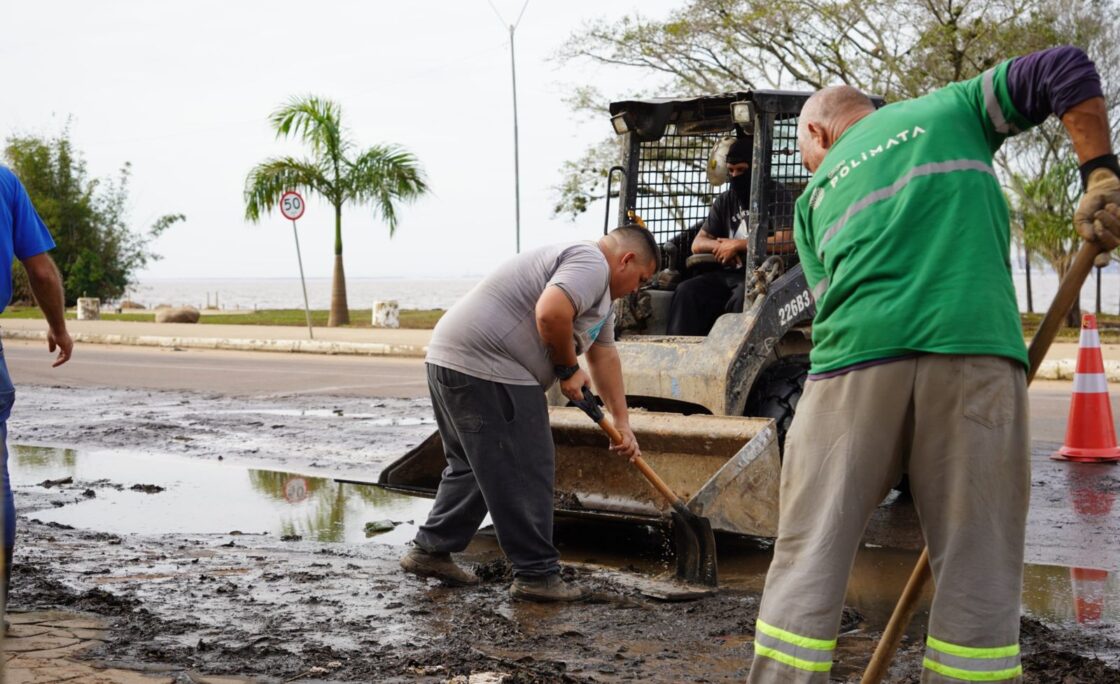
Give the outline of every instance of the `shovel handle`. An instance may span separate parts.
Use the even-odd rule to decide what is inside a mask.
[[[1083,285],[1092,268],[1095,257],[1103,251],[1096,243],[1083,242],[1069,270],[1062,279],[1058,290],[1038,330],[1032,339],[1028,349],[1029,367],[1027,378],[1028,384],[1033,380],[1067,314],[1078,299]],[[918,600],[925,585],[931,577],[927,547],[923,551],[882,635],[871,660],[861,680],[861,684],[880,684],[899,645],[902,636],[916,609]]]
[[[629,459],[643,475],[669,502],[674,504],[681,503],[680,499],[675,493],[650,467],[641,456],[636,456]],[[598,423],[600,427],[609,437],[613,444],[621,444],[624,439],[608,418],[604,416]]]
[[[878,684],[883,681],[903,634],[917,609],[918,601],[931,575],[928,548],[924,548],[917,562],[882,635],[871,660],[861,679],[861,684]]]
[[[1034,378],[1058,331],[1062,327],[1066,315],[1079,298],[1081,289],[1092,268],[1095,257],[1103,251],[1096,243],[1083,242],[1063,280],[1054,298],[1029,346],[1028,352],[1030,367],[1028,374],[1028,383]]]

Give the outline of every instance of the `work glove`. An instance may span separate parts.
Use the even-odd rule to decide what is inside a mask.
[[[1111,250],[1120,245],[1120,179],[1110,169],[1098,168],[1093,170],[1089,176],[1085,191],[1074,214],[1074,226],[1080,236],[1087,241],[1096,243],[1104,250]]]

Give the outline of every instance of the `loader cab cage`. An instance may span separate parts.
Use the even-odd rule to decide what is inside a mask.
[[[620,101],[609,105],[616,131],[625,135],[626,158],[618,208],[618,225],[626,224],[631,210],[640,217],[661,245],[705,220],[716,195],[728,189],[728,184],[712,187],[705,172],[713,146],[723,137],[736,135],[738,131],[753,135],[752,196],[748,222],[752,229],[757,226],[754,260],[757,265],[769,254],[780,254],[788,270],[797,260],[792,240],[793,203],[812,175],[802,167],[797,144],[797,116],[809,93],[774,91],[750,91],[709,97]],[[731,104],[738,102],[749,103],[749,121],[740,116],[740,124],[733,121]],[[770,180],[786,188],[788,195],[772,192],[774,185]],[[669,254],[663,254],[663,267],[669,267]],[[777,238],[767,247],[766,238],[775,233]]]

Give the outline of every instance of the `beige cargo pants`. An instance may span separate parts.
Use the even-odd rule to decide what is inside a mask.
[[[1018,642],[1024,539],[1030,484],[1027,390],[1023,365],[1008,359],[989,356],[955,356],[926,354],[807,383],[788,436],[781,480],[779,533],[757,620],[750,682],[828,682],[847,583],[859,542],[871,513],[906,469],[930,555],[935,591],[924,658],[923,682],[1018,681],[1021,677]]]

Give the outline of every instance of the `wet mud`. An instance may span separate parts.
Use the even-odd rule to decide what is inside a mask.
[[[25,479],[17,489],[20,525],[12,598],[14,609],[66,608],[101,616],[111,626],[108,641],[81,657],[112,666],[163,672],[250,676],[263,681],[445,681],[486,673],[509,682],[742,681],[749,669],[754,622],[768,552],[766,543],[720,537],[720,558],[726,581],[718,595],[682,604],[651,600],[625,580],[632,576],[651,577],[670,569],[662,530],[563,522],[556,531],[566,573],[592,590],[591,599],[573,606],[515,603],[508,597],[509,570],[491,533],[481,532],[462,557],[484,580],[478,588],[457,589],[403,575],[396,564],[415,521],[395,505],[325,477],[371,481],[382,467],[432,431],[427,402],[314,397],[243,398],[164,392],[22,388],[9,441],[126,453],[132,458],[171,457],[167,479],[148,474],[122,455],[116,471],[83,470],[80,452],[22,450]],[[1070,570],[1062,565],[1028,569],[1028,582],[1039,595],[1022,623],[1026,682],[1120,682],[1120,645],[1112,606],[1093,624],[1077,624],[1069,594]],[[859,681],[897,591],[921,544],[912,507],[897,501],[877,512],[855,572],[866,579],[850,588],[832,677],[836,681]],[[242,503],[255,494],[275,502],[296,502],[309,518],[262,526],[250,513],[231,514],[221,531],[171,533],[102,524],[114,510],[127,517],[130,506],[154,506],[180,496],[186,509],[213,506],[173,471],[179,461],[256,468],[241,493],[224,495]],[[1120,488],[1115,473],[1036,472],[1034,497],[1053,526],[1087,537],[1039,553],[1053,563],[1079,559],[1082,546],[1103,546],[1106,559],[1116,541],[1094,535],[1116,524],[1110,501]],[[897,656],[888,681],[918,682],[923,650],[924,616],[919,613]],[[365,540],[364,523],[386,519],[399,527]],[[1041,605],[1061,592],[1046,590],[1048,581],[1064,587],[1063,608]],[[1083,503],[1060,516],[1072,496]]]

